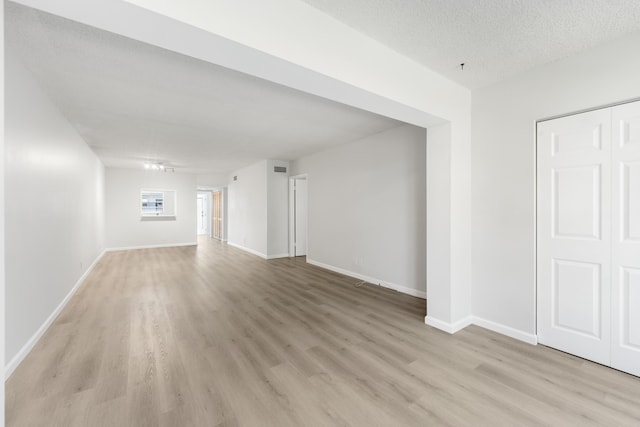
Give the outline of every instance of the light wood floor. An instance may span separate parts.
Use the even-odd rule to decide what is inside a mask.
[[[7,426],[357,426],[501,425],[608,426],[640,425],[640,379],[542,346],[531,346],[473,326],[452,336],[424,325],[425,301],[373,286],[353,287],[356,280],[305,264],[304,259],[263,260],[207,238],[199,246],[107,253],[52,327],[7,383]]]

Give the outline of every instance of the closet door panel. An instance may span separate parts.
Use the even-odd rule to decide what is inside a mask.
[[[612,130],[613,206],[614,210],[613,221],[612,264],[613,271],[612,308],[612,367],[640,376],[640,101],[619,106],[612,108]]]
[[[537,269],[538,291],[538,338],[540,343],[604,364],[610,364],[611,252],[611,152],[611,111],[607,109],[589,112],[539,123],[537,136],[538,180],[538,252]]]

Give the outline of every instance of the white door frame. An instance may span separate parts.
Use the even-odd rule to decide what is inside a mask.
[[[294,238],[295,234],[295,210],[294,187],[294,183],[296,179],[306,179],[308,183],[308,174],[304,173],[305,174],[301,174],[289,177],[289,257],[295,257],[295,242]],[[308,247],[308,240],[307,245]]]

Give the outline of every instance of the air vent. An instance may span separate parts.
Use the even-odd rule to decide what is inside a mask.
[[[274,172],[279,173],[285,173],[287,172],[287,168],[286,167],[278,166],[274,166]]]

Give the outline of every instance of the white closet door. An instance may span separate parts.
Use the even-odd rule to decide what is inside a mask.
[[[539,123],[537,145],[538,157],[538,239],[537,279],[538,283],[538,337],[541,343],[604,364],[610,364],[611,344],[611,217],[611,151],[611,109],[604,109]]]
[[[613,222],[613,258],[612,355],[611,366],[624,371],[640,376],[640,102],[613,107],[613,133],[612,150],[614,215]]]

